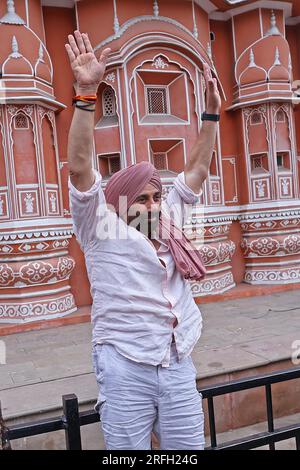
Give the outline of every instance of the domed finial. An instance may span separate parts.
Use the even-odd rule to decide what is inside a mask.
[[[271,17],[270,24],[271,22],[271,27],[267,33],[265,34],[268,35],[281,35],[281,34],[277,26],[276,20],[276,16],[274,10],[272,10],[271,13]]]
[[[43,47],[42,43],[40,43],[39,50],[39,60],[40,62],[44,62],[44,54]]]
[[[14,2],[13,0],[7,0],[7,13],[0,19],[0,23],[7,24],[25,25],[25,22],[20,16],[15,13],[15,9]]]
[[[212,59],[212,51],[211,44],[209,41],[207,44],[207,53],[210,59]]]
[[[197,38],[198,40],[198,31],[196,19],[195,12],[194,0],[192,0],[192,5],[193,21],[193,34],[196,40]]]
[[[276,46],[275,55],[275,60],[273,65],[276,66],[281,65],[280,58],[279,48],[277,47]]]
[[[153,13],[155,17],[158,17],[159,15],[159,8],[157,0],[154,0],[153,7]]]
[[[19,53],[18,43],[17,40],[15,36],[13,36],[12,41],[12,53],[10,55],[11,58],[19,58],[23,56]]]
[[[114,31],[116,35],[119,33],[120,26],[119,21],[117,14],[117,7],[116,0],[114,0]]]
[[[250,59],[249,68],[253,67],[257,67],[256,66],[254,55],[253,49],[251,47],[250,54]]]
[[[291,54],[289,53],[288,65],[288,69],[290,72],[291,73],[293,66],[292,68],[292,63]]]

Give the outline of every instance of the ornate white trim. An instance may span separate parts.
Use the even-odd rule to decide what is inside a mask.
[[[141,22],[152,21],[159,21],[167,23],[177,27],[185,32],[203,47],[199,40],[195,38],[192,32],[182,24],[174,19],[162,16],[157,16],[146,15],[133,18],[124,23],[115,34],[110,36],[95,46],[94,51],[96,51],[112,41],[120,38],[128,29],[136,24]]]
[[[232,273],[228,271],[228,273],[222,275],[216,278],[206,279],[197,283],[191,283],[191,287],[192,293],[194,297],[198,297],[208,295],[220,294],[232,288],[236,285],[234,281]]]
[[[300,216],[300,209],[288,209],[285,211],[275,210],[268,212],[258,212],[260,213],[255,212],[251,213],[241,214],[238,217],[238,219],[246,222],[250,222],[257,219],[261,219],[265,220],[272,219],[278,220],[280,218],[288,218],[296,216]]]
[[[163,56],[158,56],[153,60],[152,67],[155,67],[157,69],[166,69],[164,68],[169,67],[169,64],[165,62],[164,61],[162,57]]]
[[[105,82],[109,82],[114,83],[116,78],[115,73],[116,72],[111,72],[107,74],[104,79]]]
[[[23,232],[25,231],[6,233],[0,231],[0,242],[8,242],[19,243],[23,240],[33,240],[34,242],[39,241],[45,239],[49,240],[56,239],[67,238],[71,238],[73,234],[73,229],[63,229],[55,228],[53,229],[47,229],[44,231],[33,231]],[[31,223],[32,225],[32,220]]]
[[[266,268],[262,270],[246,270],[244,281],[251,284],[262,284],[260,283],[269,284],[283,284],[295,283],[300,282],[300,268],[295,268],[286,269],[288,268],[267,270]]]
[[[244,253],[244,257],[251,258],[264,257],[285,257],[289,255],[295,255],[300,253],[300,236],[294,233],[288,234],[282,238],[279,234],[271,231],[269,235],[262,236],[258,238],[243,238],[241,243],[241,247]],[[275,236],[280,237],[275,239]]]
[[[75,262],[71,256],[61,256],[48,259],[47,262],[43,258],[28,260],[26,258],[18,263],[13,263],[12,266],[6,263],[0,262],[0,287],[29,287],[38,285],[51,284],[63,281],[69,279],[70,276],[75,266]]]
[[[227,262],[231,262],[232,257],[235,251],[235,243],[230,240],[229,241],[217,243],[216,245],[209,243],[202,245],[199,250],[201,253],[203,261],[205,264],[205,266],[211,265],[215,265],[221,263]]]
[[[10,303],[0,304],[0,323],[16,323],[50,319],[67,315],[77,310],[73,295],[69,293],[69,294],[59,297],[55,299],[41,300],[34,302]]]

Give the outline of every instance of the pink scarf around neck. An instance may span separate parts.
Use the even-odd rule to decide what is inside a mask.
[[[123,214],[133,203],[148,183],[154,186],[158,191],[162,191],[162,185],[159,173],[151,163],[147,162],[142,162],[130,166],[115,173],[110,179],[106,187],[105,192],[106,203],[114,207],[118,215]],[[159,237],[166,242],[174,259],[177,270],[182,274],[184,278],[189,280],[198,281],[202,279],[206,273],[200,252],[192,244],[181,229],[175,225],[174,221],[166,214],[162,211],[159,221]],[[123,197],[119,206],[121,196],[127,196],[127,204],[122,206]]]

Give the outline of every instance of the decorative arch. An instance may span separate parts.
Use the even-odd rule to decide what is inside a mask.
[[[27,112],[24,108],[20,108],[11,118],[10,133],[12,147],[12,153],[14,164],[14,171],[16,184],[35,184],[38,180],[37,151],[34,126],[34,122],[29,109]]]
[[[161,16],[144,15],[142,16],[134,17],[125,22],[118,30],[115,34],[110,36],[101,42],[96,46],[94,50],[96,51],[101,48],[122,37],[124,33],[133,28],[136,24],[141,23],[145,23],[156,22],[163,23],[169,26],[172,26],[180,30],[186,34],[190,42],[191,40],[200,46],[203,51],[207,55],[206,50],[202,44],[194,35],[192,31],[191,31],[182,24],[176,20],[172,18]],[[152,25],[151,30],[154,29]]]
[[[200,119],[199,112],[199,105],[197,93],[197,89],[196,84],[191,75],[190,71],[179,63],[174,60],[170,60],[166,53],[159,53],[153,56],[152,60],[148,59],[148,58],[140,62],[134,69],[131,77],[129,81],[129,85],[131,112],[131,119],[134,113],[133,94],[133,82],[135,78],[138,69],[142,67],[146,63],[151,61],[154,64],[159,58],[163,60],[164,58],[167,62],[167,64],[173,64],[181,70],[186,73],[192,84],[193,88],[193,92],[195,103],[195,112],[199,120]],[[129,57],[132,58],[139,54],[137,53]],[[150,50],[153,48],[145,50]],[[157,49],[157,47],[154,48]]]
[[[45,178],[46,184],[53,184],[58,185],[58,173],[56,152],[55,145],[55,139],[54,130],[50,118],[46,112],[41,119],[42,143],[43,155],[43,159],[45,170]]]
[[[105,120],[109,121],[109,125],[117,125],[119,121],[119,107],[118,103],[117,94],[115,88],[104,79],[98,90],[98,100],[96,106],[96,128],[100,127],[105,126]]]
[[[123,44],[118,43],[115,51],[113,43],[111,44],[114,54],[109,60],[108,65],[117,65],[126,63],[133,54],[142,48],[149,48],[150,45],[157,45],[162,48],[166,49],[174,49],[187,57],[193,64],[198,66],[204,63],[208,65],[211,69],[212,73],[218,81],[220,89],[224,99],[226,100],[225,92],[212,60],[206,48],[194,36],[192,32],[176,21],[170,18],[149,16],[145,19],[150,20],[161,21],[174,26],[179,30],[183,31],[187,34],[182,37],[171,31],[165,31],[153,32],[153,28],[148,31],[143,32],[125,40]],[[129,24],[124,31],[120,28],[124,32],[120,35],[113,35],[98,44],[94,49],[95,53],[109,43],[120,38],[129,27],[134,26],[137,22],[142,21],[144,17],[130,19],[125,25]]]

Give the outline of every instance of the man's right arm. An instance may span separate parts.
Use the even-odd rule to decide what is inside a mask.
[[[95,104],[90,104],[86,109],[79,109],[77,106],[86,106],[86,103],[78,101],[75,109],[69,133],[68,142],[68,161],[71,181],[78,191],[84,192],[90,189],[94,182],[94,174],[92,168],[93,140],[94,124],[94,112]],[[97,94],[98,87],[103,78],[105,72],[107,59],[110,52],[109,47],[102,52],[99,61],[96,57],[87,34],[81,34],[77,29],[73,35],[68,36],[68,42],[65,47],[69,57],[70,63],[76,83],[76,94],[82,96],[93,95]]]
[[[88,112],[75,107],[75,108],[68,138],[68,158],[70,177],[72,184],[80,191],[84,192],[91,188],[94,182],[94,174],[92,168],[93,142],[94,122],[94,112]],[[84,94],[79,89],[77,94]]]

